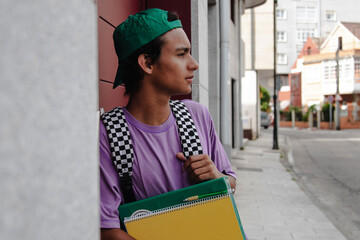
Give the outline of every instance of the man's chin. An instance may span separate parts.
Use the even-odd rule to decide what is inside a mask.
[[[190,88],[189,90],[181,92],[182,93],[177,93],[173,95],[171,96],[173,96],[172,99],[191,99],[192,97],[191,98],[192,89]]]

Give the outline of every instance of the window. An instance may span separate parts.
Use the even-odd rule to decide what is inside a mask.
[[[287,63],[287,55],[282,53],[278,53],[277,56],[277,64],[286,65]]]
[[[324,84],[336,84],[336,61],[327,61],[325,62],[324,63]]]
[[[339,47],[341,51],[342,49],[342,37],[332,36],[330,39],[329,45],[331,53],[332,52],[336,52]]]
[[[277,34],[277,41],[280,42],[286,42],[287,40],[287,33],[283,31],[278,31]]]
[[[277,9],[276,12],[276,17],[277,19],[281,19],[283,20],[287,18],[286,14],[286,10],[282,9]]]
[[[355,58],[354,73],[354,80],[355,84],[358,83],[359,85],[360,81],[360,58]]]
[[[306,53],[306,55],[311,55],[311,47],[308,47]]]
[[[336,12],[334,11],[326,11],[326,13],[325,17],[326,21],[336,21]]]
[[[309,37],[314,37],[315,35],[315,29],[298,29],[297,32],[297,42],[301,43],[305,43]]]
[[[340,72],[339,78],[340,78],[342,83],[345,84],[351,84],[352,79],[352,65],[353,63],[352,58],[347,58],[343,59],[340,59],[339,68],[339,74]]]
[[[302,21],[312,21],[316,20],[316,12],[315,7],[303,6],[298,6],[296,9],[296,19]]]

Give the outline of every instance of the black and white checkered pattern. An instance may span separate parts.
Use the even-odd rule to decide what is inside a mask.
[[[193,155],[197,155],[203,153],[200,140],[197,132],[196,127],[188,110],[184,103],[180,101],[176,100],[174,101],[170,101],[170,106],[174,115],[176,119],[179,133],[181,141],[183,152],[185,157],[188,158]]]
[[[128,127],[123,110],[119,107],[118,107],[102,115],[102,119],[107,131],[110,145],[113,162],[121,178],[125,176],[132,176],[132,168],[134,155],[133,151],[133,147]],[[193,155],[203,154],[203,152],[198,134],[195,125],[187,108],[181,101],[176,100],[174,101],[170,101],[170,106],[175,117],[177,124],[183,151],[185,157],[188,158]]]
[[[119,107],[118,107],[102,115],[102,119],[106,128],[108,134],[112,157],[113,162],[120,176],[120,177],[127,176],[132,176],[132,170],[133,160],[134,156],[132,143],[131,139],[130,134],[123,110]]]

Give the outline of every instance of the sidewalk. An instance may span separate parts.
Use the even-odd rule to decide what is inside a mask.
[[[232,156],[232,165],[237,174],[237,186],[235,197],[241,220],[246,234],[249,240],[298,240],[302,239],[317,240],[345,240],[345,238],[334,226],[328,219],[308,198],[290,174],[290,170],[285,168],[279,160],[283,157],[280,150],[272,150],[273,143],[272,134],[266,133],[262,133],[258,140],[248,141],[243,151],[239,151]],[[279,135],[279,146],[284,147],[284,139]]]

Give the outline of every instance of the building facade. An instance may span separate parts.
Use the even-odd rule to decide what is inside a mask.
[[[289,83],[291,91],[291,98],[290,105],[294,107],[303,108],[303,102],[305,106],[309,106],[320,103],[318,100],[321,93],[319,88],[321,79],[319,65],[314,64],[305,69],[303,68],[304,57],[320,53],[319,47],[320,47],[320,39],[313,39],[309,37],[304,45],[297,58],[293,66],[289,75]],[[304,81],[307,80],[303,83],[302,76],[304,76]]]
[[[276,12],[277,20],[277,72],[283,79],[291,72],[291,68],[308,37],[316,37],[324,40],[331,32],[338,21],[351,22],[360,22],[360,16],[357,7],[349,7],[352,6],[357,6],[358,2],[357,0],[346,0],[342,1],[330,0],[277,0],[278,4]],[[281,83],[286,85],[286,80]]]
[[[303,106],[308,107],[315,105],[322,106],[324,103],[336,98],[337,86],[339,89],[339,99],[341,107],[341,117],[345,117],[347,122],[358,122],[360,119],[360,33],[360,23],[354,23],[338,22],[328,37],[321,46],[319,54],[309,55],[303,57],[302,86],[302,100]]]
[[[245,58],[244,62],[246,73],[242,80],[244,86],[247,86],[247,89],[252,89],[252,91],[243,90],[242,95],[243,107],[242,111],[244,123],[244,128],[252,128],[252,137],[255,138],[260,134],[260,105],[259,101],[260,97],[259,91],[260,85],[266,89],[272,96],[274,92],[274,20],[274,1],[267,1],[263,5],[253,8],[246,9],[241,20],[242,38],[244,42],[245,50],[244,48]]]

